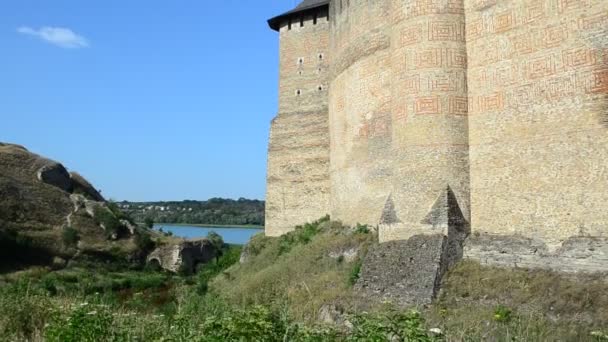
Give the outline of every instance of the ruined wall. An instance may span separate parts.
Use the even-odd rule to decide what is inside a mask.
[[[296,225],[315,220],[329,213],[329,143],[327,101],[327,71],[329,63],[328,46],[328,20],[327,11],[319,10],[316,15],[312,14],[290,21],[285,21],[280,27],[280,70],[279,93],[279,113],[272,123],[270,137],[268,159],[266,208],[266,234],[272,236],[280,235],[294,229]]]
[[[435,203],[450,191],[455,194],[456,204],[467,221],[469,217],[469,192],[466,63],[464,8],[461,0],[434,2],[424,0],[338,1],[331,2],[330,47],[333,54],[329,106],[330,110],[332,206],[332,216],[349,224],[360,222],[380,226],[380,241],[405,239],[415,234],[443,232],[441,227],[427,218]]]
[[[608,0],[465,0],[468,67],[472,226],[474,233],[512,235],[543,241],[548,244],[549,253],[571,236],[608,236],[608,169],[608,35]],[[481,259],[479,249],[473,248],[472,255]]]

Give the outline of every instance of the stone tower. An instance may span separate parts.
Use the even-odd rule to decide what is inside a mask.
[[[417,234],[446,233],[432,214],[437,202],[450,196],[455,210],[443,213],[460,212],[465,222],[470,220],[469,168],[468,151],[466,55],[464,5],[463,0],[427,1],[420,7],[420,1],[367,0],[333,0],[331,4],[330,46],[332,61],[329,103],[331,148],[331,217],[352,225],[358,222],[379,225],[380,241],[405,239]],[[392,210],[386,221],[386,208]]]
[[[363,223],[378,227],[380,241],[405,241],[418,235],[447,237],[449,250],[460,250],[446,257],[462,256],[490,263],[578,271],[608,270],[608,40],[608,0],[306,0],[290,12],[269,20],[271,27],[280,32],[281,48],[280,113],[273,122],[269,155],[267,206],[267,234],[276,236],[327,213],[349,225]]]
[[[280,235],[293,229],[295,225],[315,220],[329,213],[329,155],[328,104],[328,79],[329,57],[328,51],[329,29],[329,1],[305,0],[293,10],[273,18],[268,23],[272,29],[279,32],[280,48],[279,113],[272,121],[269,146],[267,178],[266,215],[266,234],[272,236]]]

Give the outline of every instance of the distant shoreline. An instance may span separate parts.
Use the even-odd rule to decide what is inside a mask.
[[[177,223],[155,223],[155,226],[161,226],[165,225],[170,226],[183,226],[203,228],[224,228],[231,229],[229,228],[250,229],[264,229],[264,226],[254,225],[233,225],[211,224],[199,224]]]

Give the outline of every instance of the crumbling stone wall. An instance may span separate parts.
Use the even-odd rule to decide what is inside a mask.
[[[156,264],[165,270],[172,272],[193,272],[197,264],[208,262],[214,258],[215,254],[215,249],[208,239],[194,239],[192,240],[180,240],[160,246],[150,253],[147,259],[147,264]]]

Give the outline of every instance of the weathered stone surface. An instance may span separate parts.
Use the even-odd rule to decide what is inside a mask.
[[[527,0],[365,1],[361,0],[330,1],[330,25],[314,25],[284,22],[281,31],[280,113],[304,113],[327,107],[328,122],[325,137],[329,142],[329,183],[326,187],[311,186],[311,179],[326,179],[302,157],[314,140],[304,138],[301,121],[277,120],[272,129],[291,138],[270,138],[267,218],[275,222],[266,228],[269,235],[278,235],[309,219],[308,214],[328,208],[332,217],[352,226],[358,223],[379,226],[380,241],[405,240],[414,235],[443,231],[448,217],[462,221],[463,230],[510,239],[516,235],[551,246],[562,246],[566,265],[595,270],[597,262],[580,254],[587,243],[600,259],[608,233],[608,175],[606,164],[608,157],[608,1]],[[314,74],[306,52],[324,49],[331,58]],[[305,92],[303,97],[294,96],[296,89],[306,89],[324,77],[329,85],[329,95]],[[285,141],[292,154],[273,148]],[[321,128],[315,141],[325,141]],[[278,173],[281,167],[294,173]],[[590,240],[584,243],[578,236],[587,236]],[[459,213],[445,214],[455,208]],[[317,206],[307,213],[309,205]]]
[[[362,266],[360,277],[354,287],[365,295],[378,301],[389,301],[402,306],[429,304],[437,293],[443,271],[442,262],[442,256],[448,239],[443,235],[437,234],[435,235],[418,235],[404,241],[391,241],[376,246],[369,251]]]
[[[272,121],[269,141],[265,228],[268,235],[277,236],[293,230],[296,225],[316,220],[329,213],[329,136],[327,103],[328,99],[328,69],[330,58],[328,50],[329,25],[326,7],[322,7],[303,16],[301,22],[283,22],[280,27],[280,56],[279,113]]]
[[[31,240],[39,254],[49,255],[47,264],[52,265],[54,256],[56,266],[80,253],[89,253],[93,255],[111,254],[111,248],[123,250],[126,255],[132,253],[135,245],[130,241],[131,235],[110,244],[104,231],[94,217],[94,207],[106,205],[102,202],[92,201],[81,195],[72,193],[72,178],[61,164],[37,155],[18,145],[0,143],[0,233],[11,234]],[[78,247],[68,246],[61,240],[64,227],[71,227],[76,230],[79,236]],[[20,267],[25,265],[14,265]]]
[[[585,273],[608,272],[608,238],[581,236],[569,238],[559,245],[547,245],[544,241],[516,235],[512,236],[480,234],[469,237],[464,246],[464,257],[476,260],[483,264],[508,267],[541,268],[570,273],[579,272]]]
[[[38,170],[37,175],[38,179],[43,182],[47,184],[52,185],[64,191],[69,192],[73,190],[72,180],[68,172],[63,165],[54,162],[50,162]]]
[[[154,250],[147,258],[147,263],[157,263],[161,268],[171,272],[180,272],[178,271],[192,272],[198,263],[205,263],[211,260],[215,255],[215,249],[208,239],[185,240],[179,240],[169,244],[161,246]]]

